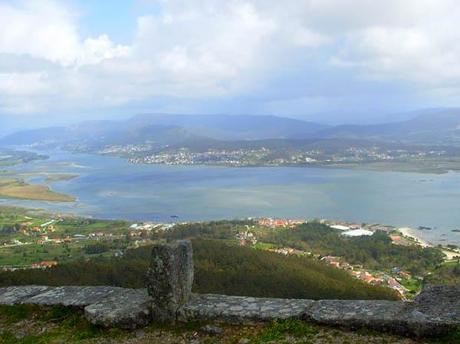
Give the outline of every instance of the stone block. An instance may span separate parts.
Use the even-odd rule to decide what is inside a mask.
[[[186,240],[182,240],[171,243],[157,244],[152,249],[151,260],[149,269],[147,273],[147,290],[152,299],[152,313],[154,321],[165,322],[174,322],[177,317],[177,313],[181,306],[187,303],[190,299],[193,280],[193,269],[192,246],[190,241]]]
[[[118,327],[126,329],[133,329],[149,324],[151,317],[150,305],[151,307],[150,297],[145,289],[123,289],[123,290],[96,303],[86,306],[84,310],[86,318],[93,324],[105,327]]]
[[[184,321],[191,320],[212,320],[225,322],[238,323],[278,320],[292,318],[303,319],[308,310],[313,304],[314,300],[289,299],[267,298],[261,298],[237,296],[232,296],[212,294],[197,294],[181,309],[180,316],[180,320]]]
[[[13,305],[22,303],[26,299],[36,295],[47,291],[54,288],[46,286],[38,286],[30,285],[28,286],[15,286],[0,288],[0,304],[5,305]]]
[[[107,297],[122,290],[122,288],[106,286],[65,286],[61,287],[56,287],[39,294],[26,299],[22,302],[46,306],[61,305],[65,306],[82,307],[93,303],[98,302]]]

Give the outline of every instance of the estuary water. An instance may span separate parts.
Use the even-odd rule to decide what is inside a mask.
[[[78,200],[70,203],[10,200],[0,199],[0,204],[20,205],[99,218],[164,221],[177,221],[223,219],[266,216],[305,219],[321,218],[414,227],[423,226],[434,228],[430,230],[417,231],[418,235],[432,243],[449,243],[460,245],[460,234],[451,230],[460,228],[460,173],[432,174],[363,171],[340,169],[281,167],[238,168],[191,166],[134,165],[121,158],[86,154],[73,154],[61,151],[44,152],[51,158],[16,166],[10,169],[30,175],[25,179],[32,183],[47,183],[53,190],[75,196]],[[79,174],[77,178],[65,181],[46,181],[42,173],[68,173]]]

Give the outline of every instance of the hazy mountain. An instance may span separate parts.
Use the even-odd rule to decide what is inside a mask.
[[[444,110],[421,112],[414,118],[404,121],[373,125],[343,125],[335,127],[294,119],[273,116],[227,115],[180,115],[162,114],[138,115],[124,121],[87,121],[68,127],[56,127],[23,131],[9,135],[0,140],[2,145],[35,144],[54,146],[78,146],[89,149],[96,149],[109,145],[119,145],[147,143],[162,146],[194,146],[199,149],[204,147],[249,146],[254,144],[243,142],[260,141],[259,144],[277,145],[283,147],[290,148],[294,145],[310,145],[309,140],[330,139],[321,143],[339,145],[343,140],[376,141],[434,145],[443,144],[460,144],[460,108]]]
[[[293,119],[270,116],[254,116],[244,115],[240,116],[220,115],[139,115],[124,121],[88,121],[69,127],[57,127],[22,131],[5,137],[0,140],[2,144],[51,144],[55,145],[78,144],[95,147],[111,144],[132,144],[148,142],[152,143],[173,144],[187,140],[213,139],[224,140],[247,140],[280,138],[294,139],[311,137],[315,132],[327,128],[327,126]]]
[[[138,125],[144,124],[170,125],[182,127],[194,133],[195,135],[222,140],[250,140],[261,139],[284,138],[295,139],[306,138],[321,130],[328,128],[326,125],[294,119],[274,116],[234,115],[186,115],[152,114],[134,116],[129,122]]]
[[[435,111],[431,110],[421,114],[411,119],[403,121],[376,125],[345,125],[328,128],[317,133],[320,137],[335,138],[360,139],[386,141],[397,141],[424,144],[456,144],[460,143],[460,109],[448,109]]]

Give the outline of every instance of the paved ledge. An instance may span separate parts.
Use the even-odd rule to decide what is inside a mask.
[[[353,328],[365,327],[381,331],[418,336],[434,336],[441,335],[452,329],[460,326],[460,286],[433,286],[425,289],[413,302],[366,300],[318,300],[262,298],[208,294],[194,294],[189,302],[180,308],[177,315],[179,321],[202,320],[236,323],[261,322],[279,319],[296,318],[323,324]],[[161,319],[155,318],[151,299],[145,289],[129,289],[103,286],[87,287],[70,286],[66,287],[22,286],[14,287],[0,288],[0,304],[6,305],[25,304],[36,304],[46,306],[60,305],[83,308],[85,315],[89,321],[100,326],[132,329]]]
[[[59,287],[52,288],[29,298],[25,299],[21,302],[40,305],[46,305],[50,306],[55,305],[71,306],[76,307],[83,307],[100,301],[113,294],[119,294],[123,292],[123,288],[100,286],[65,286]]]
[[[7,305],[11,305],[20,304],[24,300],[28,298],[47,291],[52,288],[45,286],[25,286],[17,287],[11,286],[13,287],[0,288],[0,304]]]
[[[192,298],[182,309],[180,313],[180,318],[190,320],[204,320],[208,319],[240,323],[253,320],[258,321],[268,321],[277,319],[298,318],[303,318],[308,309],[316,302],[312,300],[288,299],[262,298],[208,294],[195,294]]]
[[[15,287],[0,288],[0,304],[6,305],[29,304],[34,304],[44,306],[53,306],[58,305],[81,308],[84,308],[85,315],[88,320],[95,324],[107,327],[118,327],[130,329],[148,324],[151,320],[151,301],[145,289],[129,289],[116,287],[100,286],[68,286],[58,287],[36,286],[19,286]]]
[[[144,326],[152,321],[151,315],[151,301],[146,290],[142,289],[125,289],[105,298],[96,303],[91,304],[85,307],[84,311],[87,319],[94,324],[106,327],[118,327],[126,329],[133,329],[140,326]]]

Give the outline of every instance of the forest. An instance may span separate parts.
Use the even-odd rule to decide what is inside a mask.
[[[284,256],[269,252],[231,245],[221,241],[197,239],[193,241],[195,272],[194,291],[201,293],[216,293],[264,297],[327,299],[398,299],[393,291],[387,288],[366,284],[353,278],[345,272],[328,266],[308,257]],[[54,285],[109,285],[136,288],[142,288],[145,284],[145,274],[148,269],[151,247],[147,246],[139,248],[127,250],[123,257],[99,258],[69,262],[47,270],[22,270],[0,273],[0,286],[33,284]]]
[[[409,246],[400,246],[392,244],[388,234],[384,232],[376,232],[373,236],[351,237],[342,236],[340,231],[318,222],[311,222],[297,226],[291,229],[272,229],[255,226],[252,221],[219,221],[206,223],[195,223],[178,226],[162,235],[166,238],[171,239],[200,237],[218,239],[232,239],[241,230],[241,226],[245,225],[253,231],[260,242],[272,244],[276,247],[290,247],[309,252],[317,253],[324,256],[329,255],[343,257],[348,263],[362,265],[368,269],[387,270],[395,267],[399,267],[414,274],[423,275],[432,270],[443,262],[443,254],[438,248],[423,248],[417,245]]]

